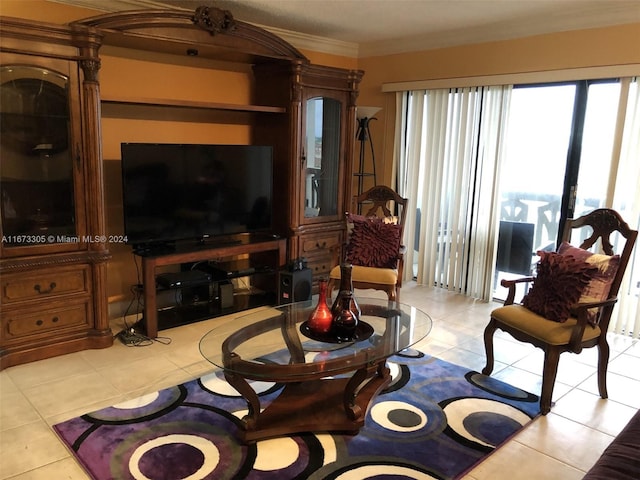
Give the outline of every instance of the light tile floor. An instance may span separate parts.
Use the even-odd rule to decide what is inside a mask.
[[[208,372],[213,368],[199,353],[198,342],[203,334],[225,318],[219,318],[164,331],[160,334],[172,340],[168,345],[156,342],[146,347],[126,347],[117,340],[112,348],[85,351],[5,369],[0,374],[0,479],[30,480],[87,479],[87,475],[58,439],[51,426],[66,419],[192,379]],[[608,376],[609,400],[603,400],[598,397],[595,372],[596,350],[591,348],[579,355],[563,354],[554,394],[555,405],[547,416],[539,417],[467,475],[464,480],[580,479],[640,406],[640,342],[611,334],[611,357]],[[454,293],[407,284],[402,291],[402,300],[427,312],[434,320],[432,332],[420,346],[427,353],[479,371],[484,365],[483,330],[496,303],[482,303]],[[496,363],[493,376],[538,395],[541,383],[542,356],[540,351],[515,341],[509,335],[498,332],[495,339]],[[122,328],[122,319],[113,321],[114,333]],[[357,292],[358,296],[377,296],[377,292]]]

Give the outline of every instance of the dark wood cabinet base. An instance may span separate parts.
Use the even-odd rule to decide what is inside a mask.
[[[63,337],[51,337],[39,342],[35,342],[31,341],[23,343],[4,346],[0,350],[0,370],[6,368],[22,364],[89,349],[98,349],[110,347],[113,343],[113,335],[111,330],[98,332],[98,331],[81,332]]]

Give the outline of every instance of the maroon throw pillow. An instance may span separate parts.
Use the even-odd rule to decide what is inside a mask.
[[[592,252],[573,246],[564,240],[558,249],[558,253],[566,256],[570,256],[587,263],[597,268],[590,281],[583,291],[581,296],[578,302],[599,302],[607,299],[615,276],[619,267],[620,259],[620,255],[614,255],[596,254]],[[596,325],[598,321],[598,308],[588,309],[587,316],[588,320],[592,325]]]
[[[346,250],[346,260],[354,265],[381,268],[396,268],[401,240],[400,235],[401,227],[393,223],[386,223],[383,219],[375,217],[366,217],[361,215],[347,214],[347,221],[353,225],[349,234],[349,240]]]
[[[591,279],[597,268],[583,261],[570,256],[565,256],[555,252],[539,251],[540,260],[537,265],[537,273],[531,289],[523,299],[523,305],[531,311],[548,319],[560,322],[565,322],[571,314],[571,307],[577,303],[583,291]]]

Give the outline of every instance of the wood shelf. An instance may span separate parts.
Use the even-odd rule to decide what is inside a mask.
[[[195,101],[172,99],[148,98],[118,97],[113,97],[103,96],[101,99],[103,103],[113,104],[147,106],[188,108],[206,110],[214,110],[255,113],[286,113],[286,107],[281,107],[254,105],[230,104],[224,103]]]

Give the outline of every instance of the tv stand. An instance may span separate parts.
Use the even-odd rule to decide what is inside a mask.
[[[275,274],[280,267],[286,264],[286,240],[276,237],[265,237],[250,236],[241,238],[240,243],[234,242],[230,244],[193,244],[189,246],[179,246],[172,252],[160,253],[145,251],[144,254],[136,252],[142,259],[143,287],[143,294],[144,306],[142,324],[148,337],[156,339],[158,332],[158,310],[156,278],[158,274],[156,268],[206,261],[221,261],[247,257],[248,264],[233,271],[239,274],[244,272],[248,275],[261,274],[268,268]],[[212,313],[209,309],[195,308],[185,308],[183,312],[174,312],[178,316],[183,315],[181,324],[188,323],[238,311],[253,307],[250,301],[229,310],[224,310]],[[252,258],[259,258],[263,263],[252,265]],[[273,282],[274,288],[277,283]]]

